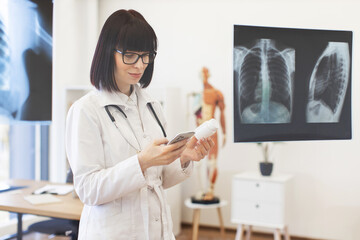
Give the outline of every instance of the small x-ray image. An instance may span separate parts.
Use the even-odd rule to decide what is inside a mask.
[[[309,87],[308,102],[306,112],[307,122],[317,123],[318,122],[339,122],[345,98],[349,80],[350,62],[349,44],[345,42],[329,42],[326,48],[317,61],[311,76],[310,78]]]
[[[234,25],[233,63],[234,119],[234,142],[284,141],[289,140],[315,140],[338,139],[351,139],[351,65],[352,31],[347,31],[280,28]]]
[[[52,0],[0,0],[0,123],[5,123],[7,124],[37,121],[46,122],[51,121],[52,91],[52,27],[53,5]]]

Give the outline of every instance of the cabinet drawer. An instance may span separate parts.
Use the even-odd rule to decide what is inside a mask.
[[[244,180],[234,179],[232,188],[233,196],[234,200],[247,200],[264,201],[272,203],[278,203],[282,204],[284,201],[284,185],[279,183],[273,182],[269,182],[250,180]]]
[[[251,201],[237,201],[232,203],[232,220],[236,222],[255,222],[269,224],[284,224],[285,220],[284,213],[284,206],[281,204],[274,204],[261,202]]]

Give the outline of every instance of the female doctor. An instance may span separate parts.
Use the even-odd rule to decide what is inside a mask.
[[[79,230],[79,239],[89,240],[108,239],[135,239],[144,240],[175,239],[172,230],[172,223],[170,211],[166,201],[164,189],[171,187],[187,178],[192,171],[193,161],[198,161],[205,157],[214,144],[210,138],[197,140],[194,136],[188,142],[185,140],[166,146],[166,123],[160,104],[149,96],[144,89],[151,83],[157,46],[157,39],[154,31],[141,14],[133,10],[120,10],[113,13],[106,21],[100,35],[91,66],[91,83],[97,88],[73,104],[68,113],[66,125],[66,148],[69,162],[74,174],[74,185],[79,198],[84,204]]]

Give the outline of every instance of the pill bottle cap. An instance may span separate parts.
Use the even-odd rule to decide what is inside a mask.
[[[195,129],[195,137],[198,139],[209,137],[215,133],[216,133],[217,130],[219,126],[216,120],[215,119],[211,119],[205,122]]]
[[[214,119],[211,119],[207,121],[208,125],[208,127],[212,128],[210,129],[212,130],[216,130],[220,127],[219,126],[218,122]]]

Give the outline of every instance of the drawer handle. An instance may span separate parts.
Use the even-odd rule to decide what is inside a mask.
[[[258,183],[256,183],[256,187],[260,187],[260,184]]]
[[[259,209],[261,207],[259,206],[261,205],[257,204],[256,203],[255,208]]]

